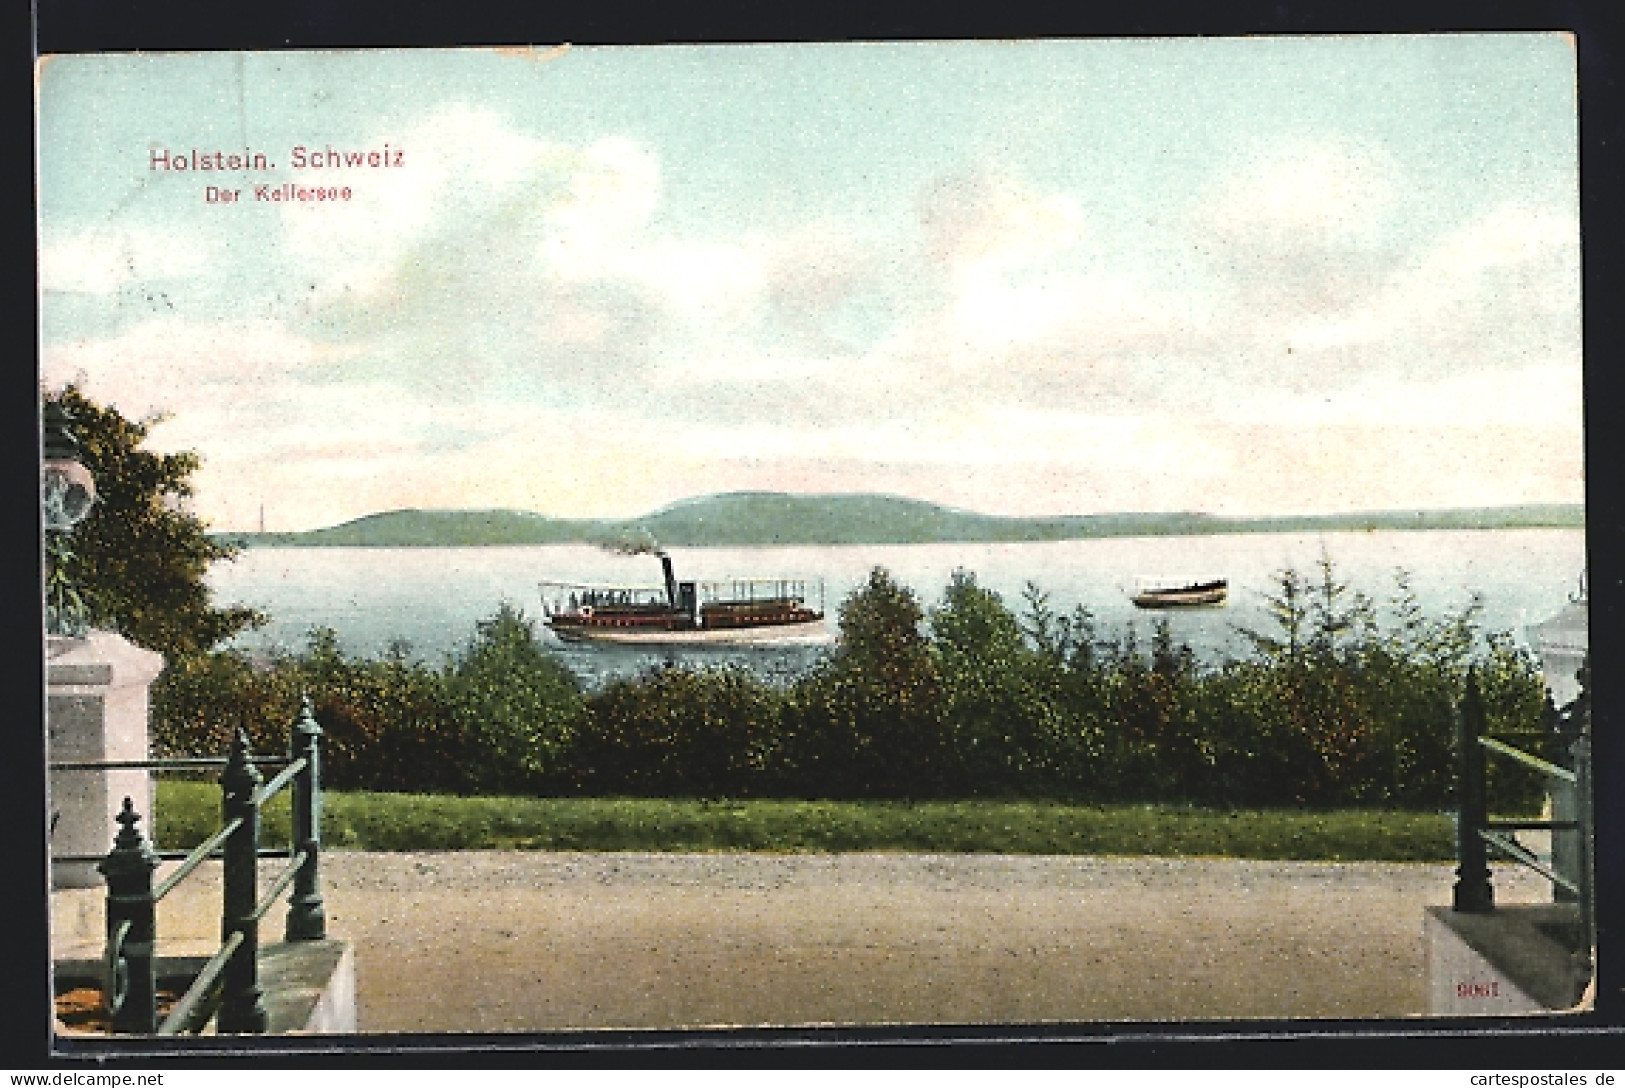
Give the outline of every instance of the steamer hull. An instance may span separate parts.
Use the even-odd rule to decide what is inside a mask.
[[[810,618],[774,624],[731,628],[654,627],[650,626],[632,627],[595,626],[586,624],[553,623],[549,626],[559,638],[567,642],[631,646],[647,645],[662,646],[723,646],[806,643],[813,644],[829,641],[829,633],[821,614]]]

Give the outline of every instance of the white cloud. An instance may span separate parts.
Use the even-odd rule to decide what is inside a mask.
[[[909,335],[930,367],[950,366],[959,371],[1035,365],[1041,370],[1080,365],[1077,349],[1085,344],[1085,358],[1143,335],[1164,307],[1149,289],[1123,270],[1109,266],[1092,246],[1096,238],[1078,197],[1064,190],[1045,191],[997,171],[982,169],[938,179],[919,199],[923,263],[901,270],[907,280],[930,284],[935,271],[943,305],[914,311]]]
[[[563,194],[544,209],[545,236],[540,249],[544,279],[571,283],[620,280],[646,288],[666,302],[668,317],[690,328],[724,331],[747,323],[765,285],[761,257],[745,241],[679,240],[655,235],[649,227],[662,199],[659,161],[651,152],[624,138],[605,138],[571,155]]]
[[[1248,166],[1225,182],[1206,211],[1221,234],[1234,238],[1259,235],[1284,239],[1309,237],[1346,240],[1368,236],[1380,227],[1393,206],[1397,189],[1394,166],[1381,152],[1330,145],[1305,145],[1281,151]]]
[[[652,364],[662,344],[676,344],[697,360],[726,349],[728,337],[757,320],[764,282],[761,258],[748,241],[684,240],[662,236],[650,226],[661,201],[660,163],[649,150],[618,136],[576,148],[526,136],[496,113],[458,108],[442,110],[398,139],[410,158],[399,170],[369,170],[356,182],[357,202],[288,208],[291,248],[320,286],[306,311],[313,333],[372,344],[397,359],[407,376],[457,367],[470,387],[536,379],[546,373],[581,378],[584,366],[609,366],[618,372]]]
[[[165,448],[177,449],[196,444],[235,446],[244,442],[262,447],[298,415],[283,410],[292,398],[332,395],[327,373],[353,353],[306,341],[273,322],[220,324],[174,318],[148,320],[106,340],[69,342],[46,346],[41,357],[41,378],[48,387],[74,383],[95,400],[112,405],[130,419],[161,415],[170,417],[153,439]]]
[[[1281,329],[1277,337],[1303,354],[1303,366],[1313,368],[1319,360],[1345,360],[1326,384],[1358,382],[1374,373],[1391,382],[1413,383],[1460,375],[1543,367],[1565,372],[1578,384],[1581,353],[1578,225],[1571,215],[1508,204],[1456,229],[1401,263],[1386,282],[1355,306],[1339,313],[1301,319]],[[1487,381],[1503,386],[1510,378],[1490,377]]]
[[[1161,342],[1179,327],[1180,317],[1168,299],[1132,278],[1105,272],[1086,273],[1034,272],[1017,278],[980,267],[960,278],[947,330],[967,341],[973,355],[1002,350],[1014,351],[1010,365],[1050,370],[1057,366],[1068,367],[1140,349],[1148,341]]]
[[[1085,218],[1077,201],[1065,193],[1039,193],[1015,178],[984,169],[967,174],[940,179],[921,199],[921,219],[928,255],[955,268],[978,264],[1008,267],[1024,265],[1078,243],[1087,236]]]
[[[1206,265],[1211,288],[1223,294],[1238,313],[1276,332],[1297,322],[1331,320],[1362,303],[1388,279],[1409,245],[1397,210],[1404,179],[1382,151],[1314,143],[1288,149],[1224,175],[1193,207],[1188,222],[1190,251]]]
[[[793,323],[817,323],[848,300],[857,289],[873,286],[885,259],[875,240],[862,238],[846,223],[826,217],[777,235],[754,240],[765,269],[775,309]]]
[[[1525,427],[1567,436],[1579,447],[1583,414],[1583,383],[1579,367],[1539,365],[1516,369],[1499,369],[1421,377],[1401,383],[1378,377],[1321,393],[1269,395],[1231,405],[1214,416],[1228,421],[1262,423],[1290,421],[1295,425],[1498,426]]]
[[[1488,319],[1483,327],[1487,330],[1505,322],[1522,322],[1559,315],[1579,315],[1579,227],[1573,215],[1514,205],[1503,205],[1445,237],[1395,281],[1372,309],[1371,316],[1378,330],[1402,324],[1426,326],[1437,322],[1440,316]],[[1472,314],[1457,314],[1453,308],[1466,303],[1474,308]],[[1520,276],[1524,269],[1537,273],[1532,276]]]
[[[1014,282],[998,270],[979,263],[961,274],[952,314],[955,326],[978,347],[1010,346],[1031,342],[1048,334],[1071,315],[1080,294],[1077,283],[1060,277],[1029,276]]]
[[[614,263],[614,272],[645,284],[668,302],[672,316],[693,328],[706,329],[725,335],[738,332],[752,318],[765,286],[765,274],[759,259],[743,245],[711,242],[657,242],[628,246]]]
[[[51,292],[109,295],[128,284],[147,283],[192,276],[204,271],[210,265],[210,251],[202,242],[137,226],[104,226],[57,238],[46,237],[41,245],[39,259],[41,290]]]
[[[1213,494],[1215,512],[1238,514],[1275,511],[1328,512],[1540,502],[1583,501],[1583,452],[1575,432],[1515,424],[1382,421],[1323,425],[1284,420],[1254,425],[1213,425],[1202,428],[1207,439],[1228,450],[1234,469]]]
[[[659,163],[651,153],[623,138],[605,138],[574,154],[569,162],[569,175],[562,195],[547,208],[545,215],[550,229],[546,253],[552,269],[568,277],[595,276],[620,264],[627,244],[635,240],[659,206],[661,184]]]
[[[327,293],[346,289],[370,296],[388,287],[403,271],[399,264],[423,239],[436,234],[455,235],[461,224],[474,224],[502,211],[503,201],[536,202],[548,199],[550,170],[562,156],[561,149],[517,132],[495,112],[450,105],[388,141],[405,156],[400,167],[328,169],[298,172],[301,184],[349,185],[354,198],[347,202],[289,203],[282,211],[290,249]],[[387,141],[381,138],[367,144],[380,147]],[[543,191],[526,191],[531,184]]]

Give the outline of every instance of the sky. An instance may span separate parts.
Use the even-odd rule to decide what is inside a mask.
[[[694,495],[737,490],[892,493],[982,512],[1019,515],[1173,510],[1252,515],[1583,501],[1580,254],[1574,42],[1561,33],[100,55],[47,58],[37,75],[42,384],[79,388],[133,418],[160,416],[148,444],[202,456],[193,508],[218,530],[303,530],[395,508],[514,508],[563,517],[633,517]],[[264,155],[265,169],[200,171],[156,167],[192,155]],[[385,166],[300,168],[299,151],[378,151]],[[349,191],[336,202],[262,200],[288,183]]]

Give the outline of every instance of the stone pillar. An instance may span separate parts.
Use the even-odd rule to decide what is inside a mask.
[[[82,637],[49,637],[47,644],[47,757],[49,761],[95,761],[149,759],[148,688],[165,664],[160,654],[133,645],[116,633],[93,631]],[[51,855],[106,855],[119,828],[115,818],[128,795],[153,829],[154,792],[152,774],[144,770],[96,771],[52,770],[49,777]],[[93,862],[52,862],[52,886],[60,888],[101,887],[103,882]]]
[[[1582,693],[1579,673],[1589,660],[1589,623],[1588,600],[1583,591],[1552,617],[1530,629],[1530,639],[1541,664],[1543,675],[1554,705],[1560,709],[1569,708]],[[1580,851],[1580,837],[1573,832],[1557,831],[1551,835],[1551,863],[1556,872],[1579,884],[1583,862]],[[1580,808],[1574,785],[1559,780],[1551,780],[1548,787],[1550,817],[1558,822],[1578,819]],[[1560,738],[1561,752],[1547,751],[1546,757],[1572,769],[1569,749],[1578,735],[1572,731]],[[1554,885],[1554,898],[1560,901],[1573,900],[1571,894]]]

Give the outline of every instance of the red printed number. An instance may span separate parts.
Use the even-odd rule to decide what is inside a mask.
[[[1457,983],[1456,988],[1456,993],[1459,998],[1491,998],[1500,996],[1499,981],[1493,981],[1485,983]]]

